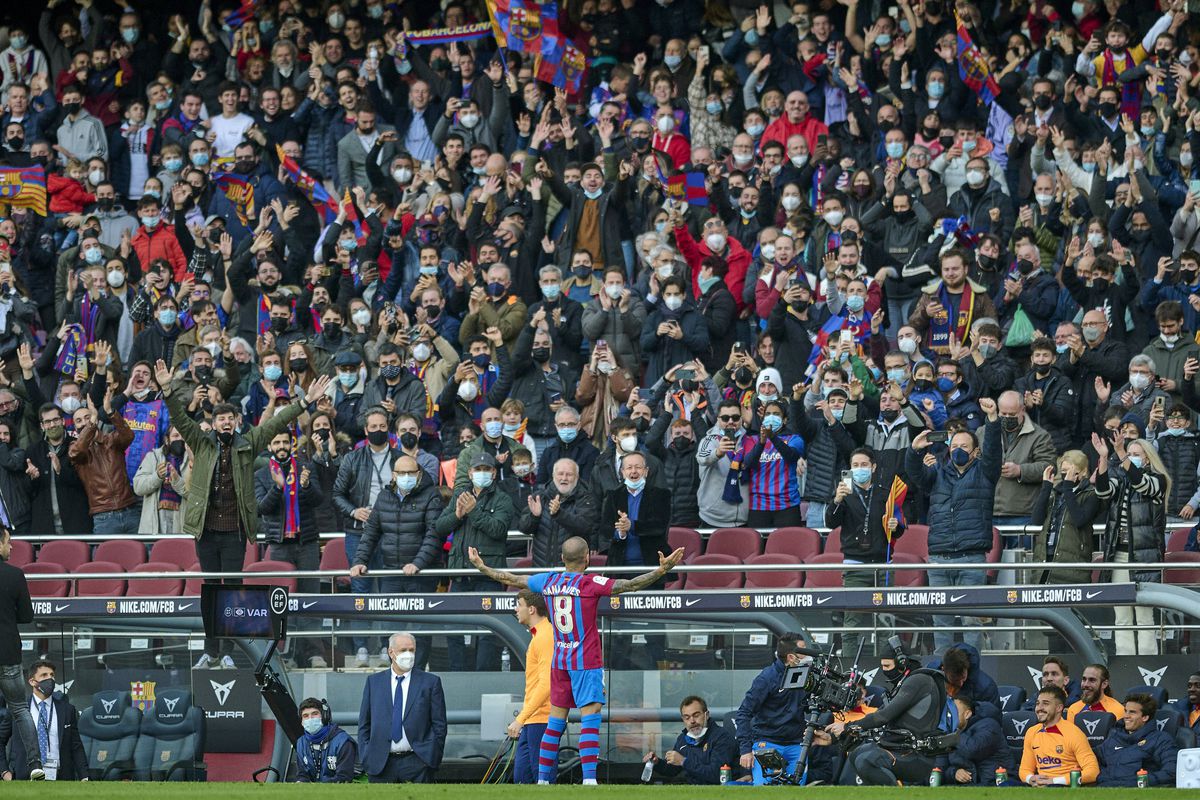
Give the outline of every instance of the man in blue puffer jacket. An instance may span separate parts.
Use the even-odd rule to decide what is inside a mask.
[[[1172,736],[1159,729],[1155,721],[1157,703],[1149,694],[1130,694],[1125,699],[1125,713],[1122,727],[1114,728],[1096,751],[1101,770],[1097,785],[1111,787],[1136,787],[1138,770],[1147,770],[1148,786],[1175,786],[1178,748]]]
[[[1008,749],[1001,725],[1001,713],[998,707],[989,702],[975,701],[968,693],[960,691],[954,698],[958,711],[960,736],[955,751],[938,759],[938,764],[943,770],[946,785],[993,784],[997,767],[1003,766],[1007,769],[1011,766],[1008,762]]]
[[[925,452],[930,446],[929,431],[924,431],[915,438],[906,456],[906,472],[929,498],[928,545],[930,563],[982,563],[993,546],[993,508],[996,486],[1001,474],[1002,454],[1001,435],[996,402],[990,398],[980,398],[979,403],[988,420],[984,432],[982,454],[977,434],[966,431],[955,433],[949,444],[949,460],[939,464],[934,455]],[[986,570],[953,569],[929,571],[929,587],[981,586],[986,580]],[[935,648],[943,648],[954,644],[955,615],[934,615],[934,623],[939,629],[934,636]],[[964,633],[964,641],[979,650],[984,642],[982,632]],[[979,618],[963,616],[963,627],[980,626]]]
[[[945,673],[948,685],[955,687],[955,692],[968,695],[978,703],[988,702],[998,709],[1002,707],[998,692],[998,687],[994,679],[982,669],[980,652],[969,644],[959,643],[949,648],[940,658],[936,657],[927,662],[928,668],[941,670]]]

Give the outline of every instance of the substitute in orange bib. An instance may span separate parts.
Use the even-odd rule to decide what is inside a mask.
[[[1020,768],[1020,777],[1023,783],[1033,786],[1069,785],[1071,772],[1077,770],[1081,773],[1080,784],[1084,785],[1096,783],[1099,773],[1098,762],[1083,732],[1073,724],[1063,721],[1062,714],[1066,700],[1065,693],[1058,686],[1045,687],[1039,692],[1034,710],[1038,723],[1026,734]]]

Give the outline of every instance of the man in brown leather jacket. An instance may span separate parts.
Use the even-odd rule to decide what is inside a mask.
[[[104,399],[102,413],[93,408],[89,412],[84,426],[78,430],[78,437],[70,446],[69,457],[84,486],[92,515],[94,533],[104,535],[137,534],[140,520],[139,500],[132,490],[125,467],[125,451],[133,440],[133,433],[120,413],[114,412],[111,404],[112,396],[109,392]],[[77,423],[84,414],[76,413]]]

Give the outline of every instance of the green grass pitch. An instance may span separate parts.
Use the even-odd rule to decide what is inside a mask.
[[[298,790],[306,797],[377,797],[392,800],[516,800],[539,794],[547,797],[562,796],[561,787],[511,786],[486,786],[459,784],[420,786],[377,786],[357,784],[346,786],[307,785],[303,787],[238,783],[185,784],[116,783],[70,784],[13,782],[0,784],[0,794],[7,800],[41,800],[68,796],[99,800],[203,800],[209,798],[224,800],[248,800],[252,798],[296,798]],[[765,787],[758,790],[748,787],[624,786],[570,787],[575,794],[625,800],[709,800],[734,797],[748,798],[762,794],[778,794],[781,790]],[[897,796],[919,800],[994,800],[1013,797],[1011,788],[914,787],[894,790]],[[787,791],[790,796],[795,792],[840,800],[863,797],[863,787],[812,787]],[[1071,798],[1089,797],[1120,800],[1140,791],[1135,789],[1083,789],[1071,790]]]

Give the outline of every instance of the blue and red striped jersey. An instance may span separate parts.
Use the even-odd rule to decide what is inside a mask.
[[[614,580],[603,576],[569,572],[550,572],[529,576],[528,587],[544,596],[554,632],[553,668],[565,670],[595,669],[603,667],[602,649],[596,621],[599,599],[612,594]]]
[[[751,510],[775,511],[798,506],[800,502],[799,485],[795,463],[788,464],[768,439],[764,445],[758,465],[751,472],[749,481]],[[803,454],[805,441],[797,434],[784,434],[782,438],[785,443]],[[758,444],[758,435],[748,435],[742,438],[742,461]]]

